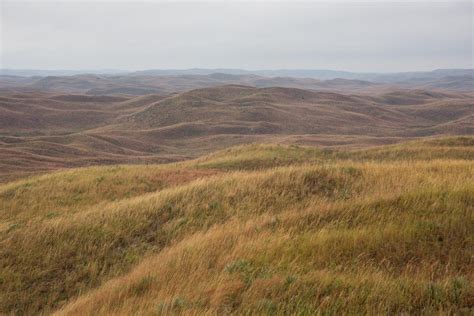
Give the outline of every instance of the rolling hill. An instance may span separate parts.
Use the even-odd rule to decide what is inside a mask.
[[[95,96],[79,94],[56,94],[41,92],[3,94],[0,100],[0,175],[3,181],[46,170],[101,164],[170,162],[193,158],[220,149],[235,145],[254,142],[356,147],[399,142],[404,139],[437,135],[469,135],[474,133],[474,110],[472,94],[431,90],[394,90],[368,95],[313,91],[280,87],[260,88],[238,85],[227,85],[193,90],[181,93],[137,96],[116,95],[110,96]]]
[[[163,94],[186,91],[194,89],[212,87],[229,84],[251,85],[257,87],[273,87],[277,86],[325,91],[330,90],[346,90],[367,89],[380,86],[376,83],[360,80],[338,79],[324,81],[312,78],[272,77],[266,77],[247,74],[237,75],[221,73],[214,73],[205,75],[175,75],[160,76],[137,74],[112,75],[90,74],[81,74],[70,76],[27,77],[5,76],[0,76],[0,90],[23,92],[27,91],[96,95],[115,95],[119,94],[132,95],[143,95],[156,93]]]
[[[474,71],[473,69],[438,69],[431,71],[399,72],[387,73],[366,73],[321,69],[278,69],[256,70],[235,69],[223,68],[208,69],[202,68],[195,68],[191,69],[150,69],[138,71],[110,70],[45,70],[23,69],[0,69],[0,76],[9,76],[26,77],[69,76],[85,74],[127,75],[144,76],[204,76],[218,73],[228,75],[249,75],[267,77],[311,78],[322,80],[340,79],[359,80],[366,80],[376,82],[402,82],[422,80],[430,80],[453,76],[458,77],[470,76],[472,78]]]
[[[73,73],[69,75],[64,75],[60,72],[56,75],[51,75],[51,72],[30,72],[0,71],[0,92],[45,92],[73,94],[103,95],[120,94],[130,95],[165,94],[188,91],[194,89],[205,88],[231,84],[252,86],[260,88],[269,87],[281,87],[320,91],[326,91],[365,94],[378,93],[383,90],[398,89],[438,89],[465,92],[474,91],[474,71],[470,69],[437,70],[432,72],[397,73],[389,74],[361,74],[332,71],[300,71],[296,70],[280,71],[258,71],[252,72],[240,70],[219,69],[211,70],[198,70],[170,71],[153,70],[125,73]],[[41,76],[24,76],[27,74],[44,74]]]
[[[425,74],[399,74],[372,82],[359,78],[310,78],[268,77],[246,73],[234,74],[224,73],[167,75],[139,74],[88,75],[37,77],[2,77],[0,87],[0,314],[111,315],[230,314],[469,314],[473,309],[472,238],[474,194],[474,100],[468,73],[447,71]]]
[[[474,141],[473,137],[451,137],[415,141],[367,149],[328,149],[291,145],[262,144],[244,145],[223,150],[194,160],[164,165],[121,165],[82,168],[54,172],[0,185],[0,313],[13,314],[98,315],[123,314],[316,314],[320,313],[389,314],[469,314],[474,306],[472,256]]]

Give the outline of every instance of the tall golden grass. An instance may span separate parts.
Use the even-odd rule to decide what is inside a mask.
[[[465,137],[418,142],[363,151],[348,152],[332,152],[296,147],[257,145],[238,147],[190,162],[163,166],[127,166],[78,169],[23,180],[0,186],[1,211],[0,250],[0,308],[3,313],[25,314],[50,313],[80,315],[103,314],[237,314],[392,313],[471,313],[474,305],[473,273],[472,269],[474,190],[473,138]],[[91,188],[101,176],[107,185],[96,191]]]

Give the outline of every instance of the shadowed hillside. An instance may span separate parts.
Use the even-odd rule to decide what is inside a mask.
[[[472,182],[474,141],[472,136],[426,140],[358,150],[333,150],[281,145],[250,145],[231,148],[191,161],[165,165],[92,167],[51,173],[1,185],[0,192],[0,312],[20,314],[56,313],[60,315],[159,314],[285,313],[468,313],[474,302],[470,231],[473,224],[474,187]]]

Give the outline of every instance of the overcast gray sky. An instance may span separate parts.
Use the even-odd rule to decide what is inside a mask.
[[[232,1],[218,2],[180,1],[126,2],[112,1],[78,2],[71,1],[53,2],[30,1],[21,3],[2,0],[1,24],[2,28],[1,49],[1,68],[42,69],[122,69],[126,70],[182,68],[233,68],[256,69],[300,68],[387,72],[392,71],[428,70],[439,68],[473,68],[473,5],[471,1],[434,2],[430,1],[367,2],[343,1],[270,2],[266,1],[254,2]]]

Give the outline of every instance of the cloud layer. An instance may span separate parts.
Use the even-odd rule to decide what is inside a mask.
[[[79,69],[121,69],[128,70],[158,68],[243,68],[247,69],[290,68],[331,69],[357,71],[394,71],[427,70],[438,68],[473,68],[473,14],[471,2],[377,2],[356,3],[352,1],[338,2],[225,2],[146,2],[140,3],[107,1],[103,2],[66,2],[62,3],[30,2],[24,3],[2,2],[2,15],[1,68]]]

